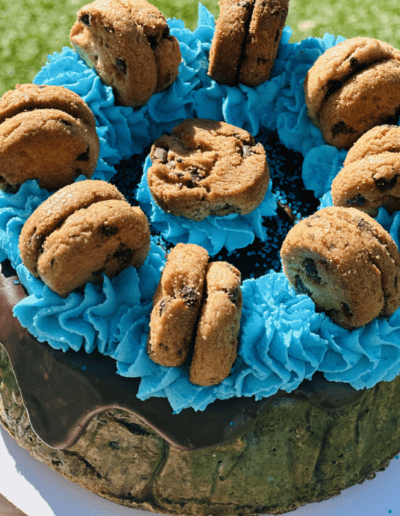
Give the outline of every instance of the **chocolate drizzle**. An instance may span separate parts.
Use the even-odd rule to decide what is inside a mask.
[[[172,445],[181,449],[199,449],[225,443],[235,439],[251,428],[259,416],[278,399],[285,398],[306,401],[328,411],[335,411],[358,402],[364,397],[366,390],[357,391],[347,384],[327,382],[321,373],[316,373],[311,381],[306,380],[291,394],[281,391],[273,396],[257,401],[253,398],[233,398],[226,400],[217,400],[200,413],[188,408],[174,415],[166,398],[151,398],[143,402],[136,397],[141,379],[125,378],[116,374],[115,361],[96,352],[90,354],[70,350],[65,353],[55,350],[45,343],[41,343],[22,327],[12,313],[13,308],[26,294],[9,262],[0,263],[0,342],[5,348],[10,359],[33,430],[50,447],[66,450],[76,442],[94,416],[111,408],[120,408],[134,413]]]

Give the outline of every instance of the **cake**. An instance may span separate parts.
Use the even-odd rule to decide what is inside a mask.
[[[325,314],[317,313],[310,298],[294,293],[280,269],[278,250],[292,222],[331,204],[329,189],[346,156],[346,152],[325,144],[319,131],[307,117],[302,86],[306,73],[319,56],[342,40],[329,36],[289,44],[290,29],[285,27],[271,79],[256,87],[218,85],[206,75],[207,54],[214,30],[214,18],[200,6],[198,28],[192,33],[178,20],[169,20],[171,34],[179,41],[183,59],[177,81],[139,109],[115,106],[112,92],[71,48],[53,56],[35,79],[36,83],[63,85],[80,94],[95,114],[100,142],[100,158],[93,178],[114,182],[130,202],[141,205],[152,224],[152,246],[149,259],[137,274],[130,269],[99,287],[90,286],[62,301],[37,279],[29,275],[20,260],[17,243],[24,221],[49,195],[34,181],[25,182],[17,193],[2,192],[0,199],[1,286],[0,357],[1,388],[0,421],[18,443],[65,477],[113,501],[129,507],[172,514],[282,514],[310,502],[326,499],[384,469],[400,448],[398,424],[400,330],[398,310],[389,320],[375,320],[359,330],[346,330],[334,324]],[[151,300],[165,261],[164,252],[179,241],[199,243],[218,259],[227,259],[243,273],[243,314],[239,358],[230,377],[216,387],[190,387],[186,371],[150,365],[145,351]],[[273,182],[258,212],[243,220],[235,214],[203,223],[176,221],[152,203],[145,181],[150,143],[180,121],[194,116],[222,120],[248,130],[265,145]],[[381,207],[377,219],[398,243],[396,213],[390,214]],[[127,337],[138,343],[137,352],[127,345]]]

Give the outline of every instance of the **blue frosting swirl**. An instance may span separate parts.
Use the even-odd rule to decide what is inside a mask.
[[[164,251],[153,236],[150,254],[141,269],[128,268],[113,279],[105,277],[102,285],[87,284],[84,290],[73,292],[65,300],[53,292],[39,279],[32,276],[22,263],[18,247],[18,238],[25,221],[50,194],[33,181],[26,181],[15,195],[0,191],[0,261],[8,257],[29,294],[13,309],[20,322],[40,341],[47,341],[57,349],[84,349],[89,353],[95,349],[115,359],[118,374],[141,378],[138,396],[143,400],[153,396],[166,396],[176,413],[187,407],[202,410],[215,399],[254,395],[257,399],[274,394],[280,389],[290,392],[319,369],[329,380],[347,382],[357,389],[371,387],[380,381],[390,381],[400,373],[400,309],[388,319],[373,321],[363,328],[349,331],[334,324],[325,314],[317,313],[310,297],[295,294],[283,273],[272,272],[266,276],[244,281],[242,287],[244,303],[241,323],[239,355],[229,377],[217,386],[201,387],[189,383],[187,365],[171,369],[154,363],[147,357],[146,344],[153,295],[165,262]],[[331,205],[330,184],[342,166],[346,153],[324,143],[320,131],[309,121],[304,100],[303,81],[308,70],[323,52],[344,39],[327,35],[321,38],[309,38],[299,43],[290,43],[291,28],[284,29],[277,58],[270,79],[256,88],[220,86],[207,75],[208,55],[215,26],[214,17],[200,4],[198,26],[193,32],[185,28],[182,21],[168,20],[172,34],[179,39],[182,56],[178,79],[169,89],[152,97],[147,105],[139,109],[115,106],[112,89],[102,83],[93,69],[89,68],[70,47],[49,57],[49,62],[35,78],[34,83],[63,85],[78,93],[94,112],[100,143],[100,158],[93,178],[109,181],[115,173],[114,165],[120,160],[142,152],[152,141],[184,119],[195,116],[224,120],[256,134],[260,126],[276,131],[287,148],[301,152],[305,158],[302,171],[305,184],[321,201],[320,208]],[[247,246],[256,236],[263,240],[265,233],[261,225],[261,217],[273,214],[275,203],[270,190],[259,209],[247,216],[210,217],[199,224],[163,213],[152,200],[146,181],[148,159],[136,196],[157,231],[169,242],[193,242],[205,246],[212,256],[224,247],[229,250]],[[376,218],[400,245],[400,213],[390,214],[382,207]]]

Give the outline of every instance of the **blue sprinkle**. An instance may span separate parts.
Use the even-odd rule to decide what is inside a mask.
[[[87,368],[86,364],[85,366],[84,364],[82,367],[82,371],[83,369],[85,371]]]
[[[14,284],[17,285],[21,284],[20,283],[19,280],[14,280]]]

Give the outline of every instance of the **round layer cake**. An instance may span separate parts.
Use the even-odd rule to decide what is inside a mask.
[[[100,495],[124,506],[158,512],[185,515],[282,514],[305,504],[330,498],[348,487],[374,477],[400,449],[398,414],[400,383],[394,353],[388,353],[387,333],[397,344],[399,328],[384,332],[382,321],[356,334],[340,330],[313,310],[311,301],[288,291],[280,272],[279,248],[292,222],[311,213],[330,201],[325,195],[345,156],[341,151],[325,145],[317,129],[309,122],[294,128],[293,119],[305,120],[304,98],[298,97],[304,75],[321,52],[338,42],[332,37],[290,45],[286,30],[271,79],[258,88],[220,87],[205,75],[204,66],[213,30],[212,18],[202,9],[198,30],[191,34],[180,21],[170,21],[171,30],[180,42],[183,61],[177,82],[138,111],[115,108],[112,94],[69,48],[54,57],[35,79],[37,83],[66,85],[86,98],[89,106],[101,105],[95,114],[101,145],[97,178],[113,181],[130,202],[145,207],[153,225],[153,246],[159,246],[157,257],[180,239],[200,238],[192,227],[169,227],[150,204],[144,186],[143,166],[152,140],[184,119],[193,116],[221,119],[249,129],[266,148],[271,174],[270,202],[278,201],[276,211],[258,213],[259,233],[253,220],[245,226],[212,226],[214,240],[201,237],[216,259],[226,259],[242,271],[247,314],[251,313],[251,304],[260,294],[255,280],[264,276],[275,281],[270,294],[300,312],[309,331],[303,339],[305,348],[314,346],[316,356],[292,371],[294,377],[268,389],[270,378],[259,381],[267,387],[232,395],[232,384],[229,396],[217,391],[189,403],[178,391],[169,395],[157,386],[144,393],[142,380],[122,358],[117,344],[111,352],[107,345],[115,344],[113,334],[107,339],[94,324],[105,346],[68,345],[50,308],[59,301],[35,282],[30,283],[18,260],[15,236],[21,231],[21,221],[47,196],[35,185],[23,186],[17,196],[5,192],[0,201],[2,256],[0,283],[0,381],[0,421],[20,445],[61,474]],[[387,372],[378,364],[380,382],[367,368],[355,376],[357,347],[345,339],[359,334],[361,344],[380,336],[382,361],[392,360]],[[336,337],[350,365],[335,376],[324,356],[338,356]],[[241,332],[243,361],[252,318],[247,315]],[[16,208],[14,241],[7,245],[5,235],[11,235],[9,211]],[[42,324],[37,299],[43,304],[48,323]],[[283,338],[305,330],[288,326]],[[277,308],[284,322],[291,310]],[[294,344],[289,358],[298,359],[299,351]],[[301,84],[289,101],[286,92]],[[285,331],[278,318],[274,323],[280,333]],[[250,241],[243,245],[243,234],[251,232]],[[317,165],[320,169],[316,182],[311,180]],[[139,324],[142,338],[149,326]],[[387,226],[395,224],[380,213]],[[153,279],[147,296],[153,295]],[[82,83],[91,83],[84,93]],[[243,363],[236,363],[236,374]]]

